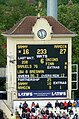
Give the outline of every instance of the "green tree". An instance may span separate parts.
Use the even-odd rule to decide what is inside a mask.
[[[0,13],[4,15],[0,16],[4,18],[3,19],[1,18],[0,20],[2,24],[3,22],[3,30],[5,30],[9,29],[20,20],[24,17],[27,16],[32,15],[30,16],[35,16],[36,15],[35,8],[34,4],[30,4],[28,1],[24,0],[23,1],[19,0],[6,0],[6,4],[2,6],[3,8],[2,9],[2,13]]]
[[[34,16],[36,16],[35,5],[36,4],[31,4],[26,0],[20,1],[22,0],[1,0],[0,3],[0,66],[6,66],[6,48],[3,48],[3,45],[6,44],[6,39],[5,41],[6,37],[5,39],[1,34],[3,32],[9,29],[22,19],[22,18],[26,16],[31,16],[29,15]]]
[[[2,67],[6,66],[6,58],[7,60],[6,54],[6,50],[7,52],[6,47],[6,41],[4,37],[0,34],[0,67]]]
[[[58,8],[58,18],[61,23],[76,34],[78,35],[74,38],[73,37],[72,44],[72,63],[74,64],[78,64],[79,67],[79,11],[78,13],[79,9],[79,4],[74,4],[69,6],[67,5],[60,5]],[[78,91],[75,91],[75,97],[77,97],[79,93],[79,89]]]
[[[78,13],[79,9],[79,4],[73,4],[72,6],[64,5],[59,6],[58,11],[58,17],[59,21],[69,29],[78,35],[77,37],[73,38],[73,61],[72,59],[73,63],[79,63],[79,59],[76,57],[79,57],[79,19],[78,21],[79,17],[79,11]]]
[[[67,5],[70,0],[58,0],[58,5]],[[78,4],[79,2],[79,0],[72,0],[73,4]]]
[[[6,0],[0,0],[0,4],[5,4]]]

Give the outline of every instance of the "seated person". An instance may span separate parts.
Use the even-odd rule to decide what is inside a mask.
[[[36,108],[40,108],[38,102],[35,106]]]
[[[60,102],[60,109],[64,109],[64,103],[62,102]]]
[[[57,99],[55,103],[55,108],[58,107],[60,107],[60,104]]]
[[[35,103],[33,102],[32,101],[31,108],[34,107],[35,107]]]
[[[51,104],[49,101],[45,107],[49,108],[53,108],[52,104]]]

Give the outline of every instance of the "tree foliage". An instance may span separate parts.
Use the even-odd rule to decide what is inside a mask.
[[[76,34],[78,35],[74,38],[73,37],[72,44],[72,63],[74,64],[78,64],[78,68],[79,66],[79,4],[74,4],[69,6],[67,5],[60,5],[58,8],[58,15],[59,21],[69,29],[75,33]],[[79,90],[75,91],[75,97],[78,97],[79,93]]]
[[[24,17],[27,16],[32,15],[30,16],[34,15],[32,16],[36,15],[35,10],[35,6],[33,4],[29,4],[28,1],[24,0],[23,1],[19,0],[6,0],[6,1],[5,5],[1,6],[4,8],[2,8],[2,12],[3,16],[2,14],[3,17],[2,22],[3,20],[2,24],[3,22],[3,27],[4,31],[6,29],[12,28],[11,27]]]
[[[23,17],[28,16],[36,16],[35,5],[36,4],[31,4],[26,0],[20,1],[22,0],[0,0],[0,59],[1,59],[0,62],[0,66],[5,66],[6,64],[6,48],[1,47],[5,44],[6,44],[6,38],[4,38],[1,34],[3,32],[9,29],[15,24],[23,18]]]
[[[70,0],[58,0],[58,5],[67,5]],[[73,4],[78,4],[79,2],[79,0],[72,0]]]
[[[79,11],[78,13],[79,9],[79,4],[74,4],[69,6],[67,5],[63,5],[59,6],[58,11],[58,15],[59,21],[69,29],[75,33],[76,35],[77,33],[77,37],[73,38],[73,45],[72,43],[73,47],[73,53],[72,51],[73,55],[73,59],[72,62],[75,63],[79,64],[79,57],[78,59],[79,55],[79,19],[78,21],[79,17]]]

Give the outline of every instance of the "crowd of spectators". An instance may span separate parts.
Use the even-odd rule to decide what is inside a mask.
[[[79,101],[75,101],[71,102],[70,99],[67,103],[67,101],[62,102],[64,101],[60,101],[60,103],[57,99],[55,103],[54,106],[53,106],[51,102],[48,102],[44,107],[40,107],[40,106],[37,102],[35,105],[35,102],[32,102],[31,106],[29,107],[28,103],[26,101],[22,104],[21,102],[19,106],[20,113],[16,108],[16,115],[18,114],[20,115],[20,119],[79,119]]]

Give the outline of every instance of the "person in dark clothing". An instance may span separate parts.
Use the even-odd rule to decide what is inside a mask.
[[[20,109],[22,109],[22,103],[20,103],[19,108]]]
[[[71,109],[69,112],[70,116],[71,115],[73,114],[73,110]]]
[[[52,112],[53,111],[51,111],[48,116],[48,119],[52,118],[53,119],[54,115]]]
[[[57,116],[56,115],[55,119],[61,119],[60,115],[58,113]]]
[[[24,112],[22,112],[22,118],[26,118],[26,113]]]
[[[60,102],[60,109],[64,109],[64,103],[62,102]]]
[[[78,119],[78,115],[76,113],[74,116],[74,119]]]
[[[38,103],[34,106],[37,108],[39,108],[39,104]]]
[[[69,99],[68,106],[68,107],[72,107],[72,104],[70,100]]]
[[[49,101],[45,107],[49,108],[53,108],[52,104],[51,104]]]
[[[70,111],[72,107],[72,104],[70,100],[69,99],[68,106],[68,111]]]
[[[35,113],[35,108],[33,106],[31,109],[32,114],[33,113]]]
[[[48,108],[46,108],[45,113],[45,114],[49,115],[49,111]]]
[[[55,103],[55,108],[58,107],[60,107],[60,104],[57,99]]]
[[[26,119],[29,119],[30,115],[30,113],[29,111],[26,115]]]
[[[25,102],[27,101],[25,101],[22,106],[22,107],[27,108],[28,106],[29,105]]]
[[[3,112],[0,108],[0,119],[4,119],[3,116]]]
[[[41,110],[41,114],[44,115],[45,113],[44,109],[42,108]]]

